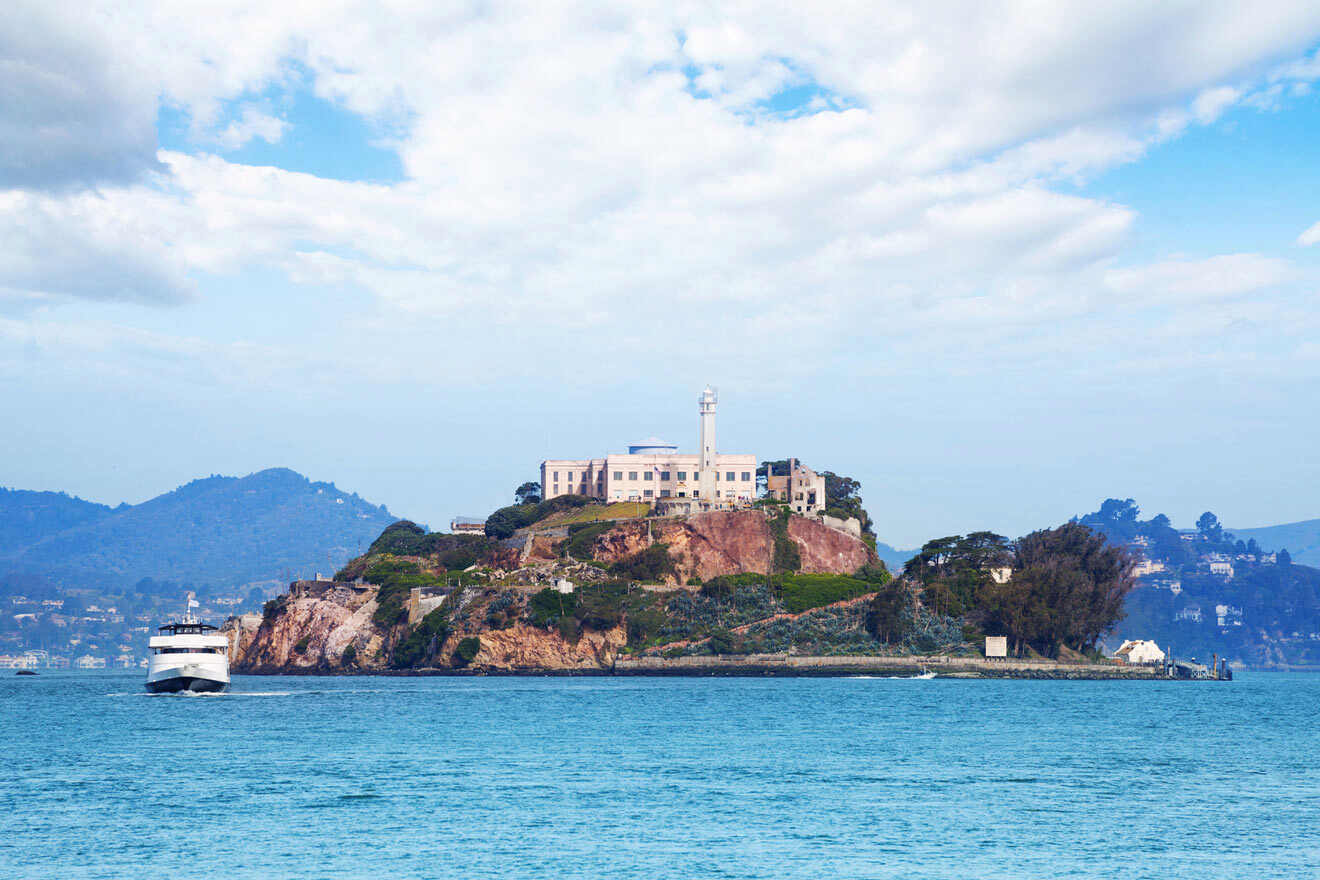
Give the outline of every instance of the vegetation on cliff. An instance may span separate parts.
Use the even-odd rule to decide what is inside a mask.
[[[1132,557],[1123,547],[1108,543],[1103,536],[1078,523],[1069,523],[1054,529],[1038,531],[1012,542],[988,531],[928,541],[905,568],[904,577],[919,586],[922,602],[938,614],[965,618],[973,631],[1010,636],[1017,654],[1027,647],[1053,658],[1065,647],[1081,652],[1093,651],[1100,637],[1111,629],[1122,616],[1124,599],[1133,588]],[[1012,569],[1009,578],[996,578],[994,572]]]
[[[530,503],[520,503],[498,509],[487,518],[484,531],[489,538],[502,539],[512,537],[516,530],[536,523],[558,512],[593,504],[601,504],[597,500],[581,495],[561,495],[547,500]]]
[[[1128,555],[1079,523],[1034,533],[1013,542],[987,531],[929,541],[897,578],[842,533],[797,523],[789,512],[772,505],[762,515],[746,511],[707,521],[706,531],[693,534],[685,524],[591,523],[570,523],[531,564],[511,570],[493,567],[494,559],[509,559],[508,550],[491,539],[428,534],[412,523],[395,523],[376,540],[367,555],[345,567],[344,577],[374,585],[377,661],[396,669],[538,663],[536,656],[554,656],[556,662],[599,664],[617,653],[675,656],[718,653],[883,654],[978,653],[982,633],[1010,634],[1015,648],[1055,656],[1065,649],[1087,650],[1118,618],[1131,583]],[[694,542],[723,564],[736,557],[763,566],[771,553],[775,561],[769,573],[750,571],[709,577],[695,586],[677,586],[678,571],[689,572]],[[418,587],[431,610],[411,628],[405,623],[408,591]],[[870,560],[848,573],[798,570],[806,560],[819,567],[839,558]],[[678,567],[669,539],[682,541],[683,569]],[[462,573],[450,567],[471,562],[477,570]],[[360,588],[344,586],[345,597]]]

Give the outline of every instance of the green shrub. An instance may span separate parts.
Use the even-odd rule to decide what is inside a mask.
[[[342,666],[350,666],[355,664],[357,656],[357,649],[355,644],[350,642],[345,648],[342,655],[341,662]]]
[[[453,664],[458,667],[465,667],[474,660],[481,648],[481,643],[479,637],[472,636],[460,640],[453,654]]]
[[[827,574],[797,574],[784,576],[776,579],[780,599],[786,611],[795,614],[843,600],[857,597],[875,590],[875,584],[847,576]]]
[[[640,645],[648,642],[656,638],[668,621],[667,617],[662,611],[652,608],[646,608],[631,612],[627,616],[626,628],[628,645]]]
[[[410,668],[418,666],[431,657],[449,634],[450,626],[444,606],[430,611],[394,650],[390,664],[393,668]]]
[[[663,577],[674,575],[676,570],[674,562],[668,551],[668,545],[664,543],[656,543],[624,559],[620,560],[610,567],[611,573],[635,581],[649,583],[659,582]]]
[[[405,520],[397,522],[386,528],[369,549],[367,555],[424,556],[437,557],[438,566],[447,569],[462,569],[474,564],[487,555],[491,548],[491,542],[482,536],[429,533],[414,523]],[[351,562],[336,576],[336,580],[352,580],[358,575],[354,570],[356,560]]]
[[[406,613],[405,604],[410,590],[414,587],[436,587],[444,584],[443,578],[422,571],[418,563],[386,557],[378,560],[366,569],[363,577],[367,582],[378,586],[377,600],[378,606],[372,617],[373,623],[382,628],[389,628],[399,623]]]
[[[368,550],[368,555],[377,554],[416,555],[419,541],[426,533],[424,529],[411,521],[401,520],[385,528]]]
[[[622,618],[622,604],[627,592],[627,584],[619,581],[611,581],[580,588],[577,593],[577,605],[574,612],[574,617],[583,627],[598,630],[607,630],[619,625]]]
[[[299,640],[297,641],[293,647],[293,652],[299,654],[304,654],[309,646],[310,640],[310,636],[304,636]]]
[[[512,536],[516,530],[536,523],[558,512],[601,502],[595,499],[580,495],[561,495],[538,503],[513,505],[498,509],[488,517],[485,526],[486,535],[493,539],[504,539]]]
[[[699,577],[693,576],[688,579],[687,584],[689,586],[703,586],[703,580]]]
[[[562,617],[573,614],[576,608],[576,599],[574,594],[562,594],[551,588],[546,588],[533,595],[528,602],[526,616],[529,622],[538,627],[546,627],[556,624]]]
[[[863,565],[854,575],[857,579],[864,580],[877,585],[882,585],[890,582],[892,576],[884,562],[877,560]]]
[[[558,628],[560,636],[567,642],[576,643],[581,633],[581,624],[574,616],[567,616],[561,618],[558,623]]]
[[[773,540],[773,553],[772,570],[776,572],[795,572],[801,568],[801,561],[800,550],[795,542],[788,536],[787,529],[789,519],[791,515],[789,509],[785,508],[770,519],[770,528]]]
[[[591,549],[597,537],[609,531],[615,523],[608,521],[587,523],[576,523],[569,526],[569,539],[564,548],[568,556],[583,561],[592,561]]]
[[[734,645],[734,639],[732,634],[727,629],[719,628],[711,631],[707,644],[712,654],[728,654],[733,653]]]
[[[286,610],[287,606],[288,596],[282,594],[264,603],[263,608],[263,621],[272,621],[279,617]]]

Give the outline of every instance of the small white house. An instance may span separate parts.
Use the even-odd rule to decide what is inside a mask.
[[[1234,569],[1231,562],[1223,561],[1212,561],[1209,566],[1212,574],[1224,576],[1230,579],[1234,577]]]
[[[555,580],[554,589],[561,594],[572,594],[574,591],[574,584],[570,581],[563,578]]]
[[[1115,658],[1136,665],[1162,663],[1165,659],[1165,652],[1152,640],[1126,640],[1115,653]]]
[[[1007,636],[987,636],[985,640],[985,657],[991,659],[1001,659],[1007,657]]]

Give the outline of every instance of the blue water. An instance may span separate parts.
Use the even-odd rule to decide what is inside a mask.
[[[237,677],[232,693],[216,696],[146,696],[137,673],[49,673],[36,678],[0,677],[0,878],[707,878],[1243,878],[1320,876],[1320,676],[1245,673],[1234,683],[1066,682],[851,679],[375,678]]]

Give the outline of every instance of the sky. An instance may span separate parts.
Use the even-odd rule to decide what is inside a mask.
[[[546,457],[596,457],[654,435],[694,449],[699,390],[718,387],[721,450],[802,461],[859,479],[880,539],[900,547],[985,527],[1013,536],[1061,522],[1115,495],[1188,526],[1206,508],[1238,528],[1320,517],[1320,408],[1320,5],[1310,2],[800,4],[297,2],[18,2],[0,24],[0,485],[136,503],[197,477],[288,466],[435,527],[506,504]]]

